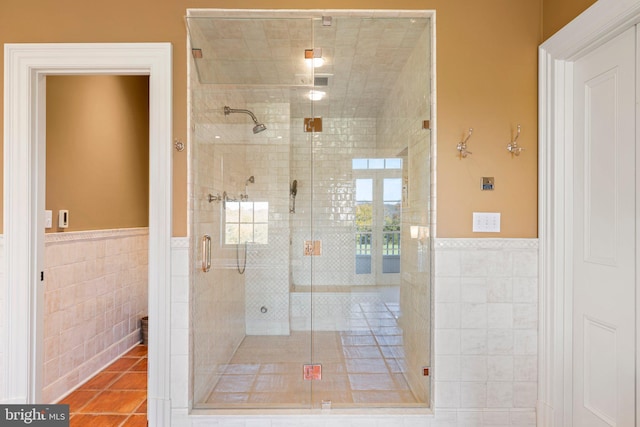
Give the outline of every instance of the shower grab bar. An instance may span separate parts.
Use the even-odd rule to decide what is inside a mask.
[[[208,272],[211,267],[211,238],[209,235],[205,234],[202,239],[202,268],[203,272]]]

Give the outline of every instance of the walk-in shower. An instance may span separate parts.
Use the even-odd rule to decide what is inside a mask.
[[[426,231],[430,225],[430,130],[423,127],[431,111],[430,14],[419,11],[334,11],[323,16],[312,11],[241,11],[193,10],[187,17],[190,45],[200,53],[190,59],[191,182],[190,197],[194,268],[191,274],[192,334],[190,340],[192,398],[194,409],[411,407],[424,408],[430,406],[431,328],[429,232],[411,233],[417,227]],[[200,268],[202,235],[211,236],[211,268],[207,273]],[[250,116],[255,126],[249,133],[245,114]],[[309,96],[320,91],[324,97]]]

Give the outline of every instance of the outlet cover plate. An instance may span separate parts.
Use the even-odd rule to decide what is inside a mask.
[[[494,177],[483,177],[482,180],[481,189],[484,191],[493,191],[494,189],[494,184],[495,182]]]

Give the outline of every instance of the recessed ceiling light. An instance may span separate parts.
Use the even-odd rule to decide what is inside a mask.
[[[308,66],[313,66],[313,68],[317,68],[323,66],[324,64],[324,59],[321,57],[315,57],[317,58],[307,59],[305,60]]]
[[[305,49],[305,61],[308,66],[312,66],[315,68],[320,67],[324,64],[324,60],[322,56],[322,48],[315,48],[313,49]]]
[[[310,100],[314,101],[318,101],[322,99],[323,99],[326,94],[324,91],[311,90],[307,95]]]

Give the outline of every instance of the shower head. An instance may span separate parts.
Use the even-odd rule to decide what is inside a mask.
[[[227,106],[224,106],[224,115],[228,115],[232,113],[243,113],[249,115],[252,119],[255,124],[253,128],[253,133],[256,134],[263,131],[267,129],[267,128],[264,124],[259,122],[254,114],[250,110],[242,109],[233,109]]]
[[[265,125],[261,123],[257,123],[253,128],[253,133],[256,134],[263,131],[267,129]]]
[[[249,177],[246,181],[245,185],[249,183],[254,183],[255,181],[255,179],[253,175]]]

